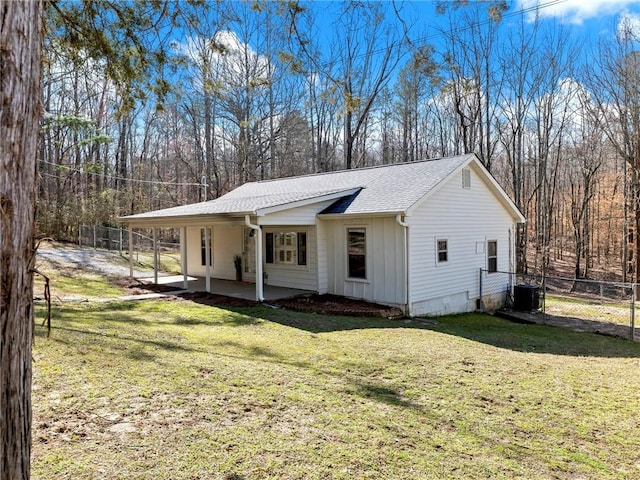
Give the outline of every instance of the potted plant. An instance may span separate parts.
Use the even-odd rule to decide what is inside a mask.
[[[241,256],[236,254],[233,258],[234,268],[235,266],[236,277],[236,281],[242,281],[242,261]]]

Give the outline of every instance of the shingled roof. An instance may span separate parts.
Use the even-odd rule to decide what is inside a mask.
[[[213,215],[262,215],[270,211],[283,210],[299,205],[331,200],[336,200],[321,214],[335,214],[356,215],[382,213],[404,213],[454,172],[478,157],[473,154],[418,162],[386,165],[367,168],[347,170],[247,183],[214,200],[138,214],[121,218],[125,221]]]

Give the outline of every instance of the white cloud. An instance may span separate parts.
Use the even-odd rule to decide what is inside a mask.
[[[620,37],[633,39],[636,40],[640,39],[640,15],[626,12],[621,17],[617,27],[617,32]]]
[[[212,38],[194,37],[187,38],[185,42],[174,42],[173,47],[176,52],[189,58],[192,64],[199,68],[203,65],[206,58],[213,71],[214,80],[224,80],[225,85],[238,86],[242,85],[248,77],[255,86],[265,82],[266,74],[269,63],[267,56],[258,54],[249,44],[243,43],[233,31],[218,31]]]
[[[528,10],[539,6],[538,12],[541,18],[558,17],[564,22],[568,23],[581,24],[586,20],[593,18],[623,13],[630,6],[640,4],[639,0],[533,0],[519,0],[518,9]],[[533,18],[537,11],[533,11],[528,14],[529,18]]]

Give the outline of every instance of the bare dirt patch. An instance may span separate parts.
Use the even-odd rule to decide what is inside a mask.
[[[313,295],[280,300],[277,303],[278,305],[291,310],[328,315],[341,315],[392,318],[396,319],[403,317],[403,312],[398,308],[381,305],[360,300],[350,299],[334,295],[324,294],[326,295]]]
[[[367,317],[377,317],[394,319],[403,318],[403,312],[397,308],[328,294],[322,295],[315,294],[275,301],[275,306],[295,311],[328,315],[360,316]],[[201,304],[211,306],[240,307],[251,307],[259,305],[256,301],[204,292],[184,292],[173,298],[188,300]],[[164,285],[149,284],[126,278],[116,280],[117,284],[128,289],[129,293],[133,295],[148,293],[163,293],[177,289]]]
[[[149,293],[159,293],[174,292],[181,289],[168,285],[147,283],[130,277],[118,277],[111,280],[113,284],[127,290],[127,294],[132,295],[139,295]]]
[[[179,297],[201,304],[212,306],[243,307],[249,307],[258,305],[257,302],[240,298],[231,297],[204,292],[189,292],[181,295]]]

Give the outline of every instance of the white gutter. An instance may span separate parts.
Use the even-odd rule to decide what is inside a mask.
[[[250,215],[245,215],[245,225],[255,231],[256,245],[255,251],[256,259],[256,301],[260,302],[264,302],[263,288],[263,284],[262,253],[262,232],[259,225],[250,224]]]
[[[405,286],[406,290],[406,311],[407,315],[412,316],[411,311],[410,281],[409,248],[409,237],[408,233],[409,229],[409,225],[406,221],[406,214],[405,217],[405,221],[402,221],[402,214],[396,214],[396,222],[403,228],[403,232],[405,247],[403,253],[403,259],[406,271],[406,275],[405,278],[406,282]]]

